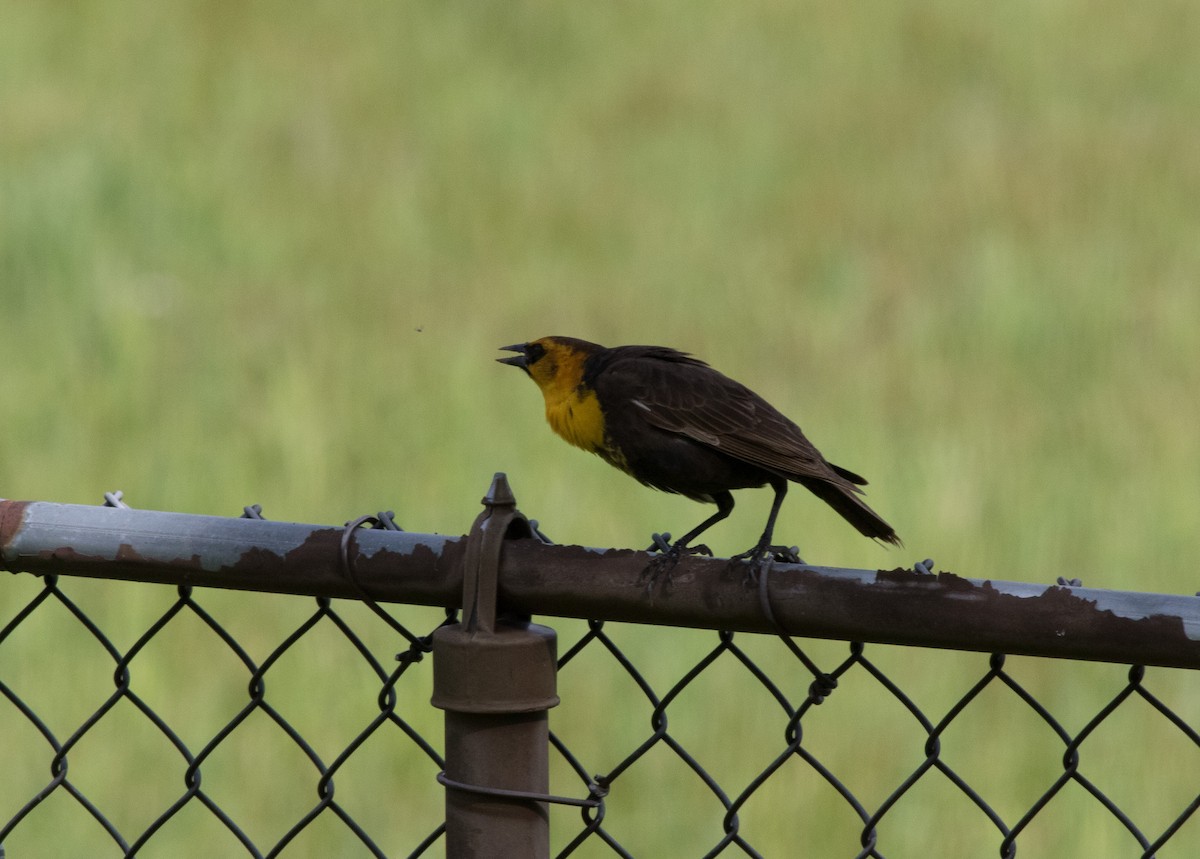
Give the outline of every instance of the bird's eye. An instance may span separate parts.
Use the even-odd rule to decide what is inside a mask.
[[[526,346],[525,355],[527,364],[532,364],[545,355],[545,347],[539,343],[531,343]]]

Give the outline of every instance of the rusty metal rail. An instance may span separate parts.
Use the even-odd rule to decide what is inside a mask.
[[[1200,669],[1200,597],[973,579],[942,571],[934,575],[909,569],[865,570],[776,563],[767,584],[766,601],[778,624],[772,624],[759,591],[747,586],[744,571],[723,559],[687,556],[675,568],[671,583],[648,594],[643,577],[648,555],[643,551],[551,545],[530,538],[506,540],[501,554],[498,598],[502,608],[520,613],[751,632],[786,632],[797,636]],[[380,529],[357,530],[354,538],[356,583],[347,578],[339,553],[346,528],[45,502],[0,501],[0,566],[7,570],[357,599],[365,592],[378,601],[450,607],[461,606],[467,538]]]

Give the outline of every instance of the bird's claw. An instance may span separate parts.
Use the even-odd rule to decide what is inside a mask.
[[[643,570],[639,578],[639,582],[645,581],[646,594],[650,595],[660,577],[664,577],[664,588],[669,587],[672,581],[672,571],[677,564],[682,554],[680,548],[675,547],[668,544],[665,549],[661,549],[659,554],[652,558]]]
[[[799,554],[798,546],[768,545],[756,546],[744,552],[731,556],[730,561],[740,561],[750,564],[760,563],[768,557],[772,557],[775,561],[783,563],[801,564],[805,563]]]
[[[712,552],[707,545],[702,544],[687,546],[670,542],[670,533],[654,533],[652,537],[652,544],[646,551],[659,553],[649,562],[640,575],[639,581],[646,581],[646,590],[649,594],[660,577],[664,577],[664,588],[672,583],[672,571],[684,554],[696,554],[712,556]]]
[[[801,557],[797,546],[767,545],[762,545],[730,557],[731,566],[736,563],[745,567],[746,573],[746,583],[751,584],[757,584],[762,569],[763,563],[769,558],[782,563],[801,564],[805,563]]]

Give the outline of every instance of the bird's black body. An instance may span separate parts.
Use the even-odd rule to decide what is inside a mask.
[[[686,353],[660,346],[603,347],[573,338],[552,337],[510,348],[523,356],[503,360],[524,368],[542,388],[552,426],[572,443],[591,450],[648,486],[718,505],[717,513],[674,544],[678,551],[708,527],[726,517],[734,506],[731,490],[771,485],[777,496],[762,539],[751,553],[761,553],[767,546],[789,481],[799,482],[828,503],[863,535],[899,545],[895,531],[860,499],[864,478],[826,461],[797,425],[748,388]],[[593,396],[602,419],[586,419]]]

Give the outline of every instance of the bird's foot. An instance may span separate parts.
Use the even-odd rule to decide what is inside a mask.
[[[747,584],[757,584],[763,563],[769,558],[782,563],[801,564],[805,563],[799,554],[798,546],[766,545],[757,545],[746,551],[730,557],[730,566],[736,564],[745,568]]]
[[[764,560],[768,557],[773,557],[776,561],[786,563],[801,564],[805,563],[799,554],[798,546],[768,545],[761,545],[752,548],[744,552],[731,556],[730,561],[736,561],[751,562]]]
[[[644,582],[646,594],[651,595],[656,584],[662,578],[664,590],[672,584],[672,571],[677,564],[682,553],[669,546],[668,549],[657,555],[651,560],[643,570],[639,578],[639,583]]]
[[[674,568],[684,554],[699,554],[712,556],[711,550],[704,544],[689,546],[679,543],[670,543],[670,533],[654,533],[652,537],[652,544],[646,551],[659,552],[644,568],[638,582],[645,581],[647,594],[652,593],[655,583],[662,577],[664,581],[664,587],[670,585],[672,580],[671,575]]]

